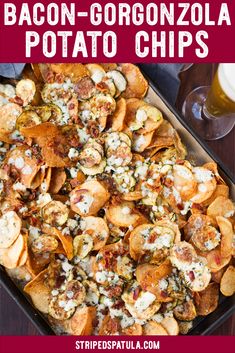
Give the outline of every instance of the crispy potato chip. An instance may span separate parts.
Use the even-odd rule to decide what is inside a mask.
[[[220,285],[220,289],[223,295],[228,296],[232,296],[235,292],[235,269],[233,266],[229,266],[223,275]]]
[[[50,254],[48,253],[44,253],[43,256],[39,253],[40,254],[35,254],[30,250],[32,249],[28,248],[28,256],[25,265],[27,269],[33,276],[33,277],[36,276],[45,269],[50,262],[51,261]]]
[[[115,335],[119,334],[120,328],[121,330],[120,319],[116,317],[111,317],[110,314],[107,314],[102,321],[101,327],[100,327],[99,331],[99,335]]]
[[[51,178],[52,172],[52,168],[50,167],[48,167],[45,172],[45,175],[43,180],[40,186],[40,190],[43,194],[44,193],[48,192],[50,185]]]
[[[203,291],[195,293],[194,301],[195,303],[197,314],[198,315],[206,316],[212,312],[217,308],[219,300],[219,285],[216,283],[210,283]]]
[[[45,168],[40,168],[40,169],[37,173],[32,181],[30,186],[32,190],[33,189],[37,189],[42,183],[44,179],[46,170]]]
[[[111,127],[112,131],[122,131],[124,126],[124,122],[126,114],[126,100],[122,97],[118,99],[116,103],[116,108],[114,112],[110,118],[111,122]]]
[[[135,226],[138,222],[140,218],[140,216],[138,212],[135,208],[134,202],[130,202],[126,201],[119,204],[112,204],[107,207],[106,214],[108,221],[117,226],[126,227],[130,225]]]
[[[216,222],[216,218],[217,216],[221,216],[227,218],[228,218],[233,216],[235,211],[235,207],[232,201],[229,199],[223,196],[219,196],[210,204],[207,210],[207,215],[208,215],[214,219]]]
[[[47,136],[48,137],[52,138],[59,134],[59,129],[53,124],[49,122],[45,122],[31,127],[27,127],[26,129],[22,127],[21,130],[22,135],[26,137],[37,138],[39,139],[40,145],[42,145]]]
[[[176,130],[175,132],[174,130],[174,145],[177,152],[177,157],[181,159],[185,159],[187,155],[187,150],[184,144],[183,144],[179,135]]]
[[[87,64],[85,65],[90,75],[92,80],[96,83],[97,83],[101,82],[106,73],[102,66],[98,64]]]
[[[24,287],[24,291],[30,296],[33,303],[36,308],[40,311],[45,314],[48,314],[49,307],[50,293],[50,289],[46,286],[45,281],[48,272],[47,268],[41,272],[31,281]]]
[[[110,196],[109,192],[105,188],[101,183],[95,180],[91,180],[84,183],[75,188],[70,194],[71,209],[75,212],[82,216],[86,216],[95,215],[104,205],[108,200]]]
[[[230,221],[223,217],[219,216],[215,218],[217,222],[221,233],[221,256],[225,258],[231,256],[232,254],[232,248],[233,238],[234,234],[232,225]]]
[[[147,292],[142,292],[139,295],[137,300],[133,299],[133,292],[129,293],[128,292],[124,292],[122,296],[123,301],[125,302],[125,306],[128,311],[134,318],[142,320],[147,320],[151,318],[155,313],[157,313],[161,306],[161,303],[158,303],[156,299],[155,301],[154,298],[155,296]],[[148,298],[149,296],[153,297],[153,300],[151,304],[146,306],[143,310],[138,310],[138,300],[142,301],[141,295],[146,295],[146,293],[147,293]]]
[[[163,317],[165,318],[161,321],[161,325],[165,328],[169,335],[174,336],[178,335],[179,333],[179,326],[177,321],[172,317]]]
[[[85,308],[78,307],[75,312],[71,319],[68,320],[65,324],[69,333],[72,335],[79,335],[83,336],[87,335],[91,335],[93,330],[93,322],[95,318],[96,314],[96,308],[94,307],[83,307]]]
[[[226,185],[222,184],[218,184],[216,187],[216,188],[210,198],[204,201],[203,204],[205,206],[209,206],[217,197],[222,196],[226,198],[227,200],[229,197],[229,187]]]
[[[109,229],[104,219],[99,217],[88,216],[83,219],[83,231],[91,236],[93,240],[93,250],[100,250],[106,243],[108,239],[109,235]]]
[[[229,263],[231,259],[231,255],[227,257],[223,257],[221,254],[221,250],[220,248],[216,248],[216,249],[210,251],[206,256],[208,266],[211,272],[217,272]]]
[[[115,63],[100,63],[100,64],[106,72],[113,70],[115,70],[117,68],[117,64]]]
[[[218,182],[218,183],[223,184],[225,184],[224,180],[222,178],[219,174],[217,164],[214,162],[209,162],[205,164],[204,163],[203,167],[212,171],[214,174]]]
[[[144,327],[144,335],[150,336],[149,335],[157,336],[161,336],[168,335],[168,333],[167,331],[161,324],[154,321],[149,321]]]
[[[85,65],[84,65],[80,63],[71,63],[73,64],[67,63],[61,63],[59,64],[49,64],[51,69],[53,73],[67,77],[68,77],[72,80],[71,81],[76,83],[78,81],[83,77],[89,75],[89,72]]]
[[[33,99],[36,93],[36,86],[34,82],[32,80],[28,79],[23,79],[19,81],[16,86],[16,95],[20,98],[22,99],[23,105],[24,106],[28,105]]]
[[[170,274],[172,270],[172,266],[169,260],[165,260],[160,266],[148,264],[142,264],[137,266],[136,271],[136,278],[142,289],[146,291],[150,292],[156,296],[158,301],[161,302],[167,302],[172,300],[167,295],[163,295],[162,291],[160,287],[160,281],[165,278]]]
[[[57,236],[61,243],[66,253],[68,259],[71,260],[73,257],[73,241],[71,236],[70,235],[62,234],[58,229],[54,228],[53,229],[53,234],[55,234]]]
[[[7,212],[1,216],[0,221],[0,249],[5,249],[10,247],[15,241],[19,235],[21,230],[22,222],[20,218],[18,216],[16,212],[12,211]]]
[[[26,267],[27,266],[20,266],[22,267],[17,267],[13,269],[6,269],[7,274],[12,278],[15,280],[25,282],[29,282],[33,277],[29,272]]]
[[[0,107],[0,125],[2,134],[4,135],[4,133],[10,133],[14,131],[17,119],[20,115],[22,112],[22,107],[14,103],[9,103]],[[11,140],[11,139],[9,136],[8,138]]]
[[[35,177],[40,169],[42,163],[38,158],[38,156],[33,153],[32,149],[28,146],[22,145],[23,146],[18,146],[14,149],[10,151],[9,152],[7,160],[7,164],[9,164],[12,168],[16,169],[19,174],[19,181],[27,187],[30,188],[32,183],[33,183]]]
[[[168,121],[164,120],[160,126],[154,133],[153,138],[149,147],[148,148],[150,149],[157,148],[157,149],[169,147],[173,145],[174,143],[175,135],[174,130],[172,126]]]
[[[21,255],[24,249],[24,239],[22,235],[23,234],[19,234],[17,238],[11,246],[5,249],[0,249],[0,263],[7,268],[12,269],[10,268],[15,268],[17,267],[20,260]]]
[[[24,243],[24,247],[17,265],[19,267],[21,267],[25,265],[28,258],[28,232],[24,232],[23,234],[22,232]]]
[[[212,281],[218,283],[218,285],[221,281],[221,279],[223,275],[226,270],[227,267],[226,266],[222,268],[216,272],[212,272],[212,278],[211,276]]]
[[[174,165],[173,168],[174,186],[176,189],[180,194],[181,198],[185,201],[190,199],[194,196],[197,191],[197,183],[190,169],[183,165]]]
[[[154,131],[141,135],[137,134],[133,134],[133,150],[140,153],[144,151],[150,144],[154,133]]]
[[[51,173],[51,180],[49,188],[49,192],[53,194],[57,194],[60,190],[64,184],[66,180],[66,172],[61,168],[52,168]]]
[[[208,169],[201,167],[196,167],[194,168],[193,169],[193,174],[198,183],[197,188],[197,192],[191,199],[191,201],[195,203],[199,203],[199,204],[211,197],[216,188],[216,180],[215,178]]]
[[[209,216],[202,214],[194,214],[190,216],[184,229],[185,240],[189,241],[193,235],[193,234],[206,226],[212,225],[211,224],[211,219]]]
[[[143,330],[141,325],[137,323],[136,323],[132,325],[127,327],[127,328],[122,329],[122,334],[130,336],[135,336],[135,335],[139,336],[143,334]]]
[[[142,98],[145,96],[148,89],[148,83],[146,79],[143,76],[138,67],[130,63],[125,63],[127,64],[121,64],[121,71],[127,81],[127,87],[125,91],[122,95],[125,98]]]

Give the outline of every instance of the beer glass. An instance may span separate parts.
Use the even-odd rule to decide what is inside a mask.
[[[217,140],[227,135],[233,128],[235,124],[235,63],[220,63],[212,83],[211,87],[205,86],[198,87],[190,93],[186,98],[182,108],[183,116],[184,114],[186,120],[189,124],[200,136],[206,140]]]

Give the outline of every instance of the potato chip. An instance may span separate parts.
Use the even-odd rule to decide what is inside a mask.
[[[133,150],[140,153],[144,151],[151,143],[152,138],[154,133],[154,131],[148,133],[146,133],[142,135],[137,134],[133,134]]]
[[[154,321],[149,321],[144,327],[144,335],[150,336],[149,335],[157,336],[161,336],[168,335],[168,333],[166,329],[161,324]]]
[[[33,99],[35,95],[36,91],[36,87],[34,82],[32,80],[28,79],[23,79],[19,81],[16,86],[16,95],[20,98],[22,99],[23,105],[24,106],[28,105]]]
[[[73,257],[73,244],[72,237],[70,235],[62,234],[58,229],[54,228],[53,229],[53,234],[55,234],[57,236],[61,243],[66,253],[68,259],[71,260]]]
[[[4,249],[8,248],[12,245],[19,235],[20,233],[22,222],[20,218],[18,216],[16,212],[12,211],[7,212],[1,216],[0,221],[0,249]]]
[[[220,285],[220,289],[223,295],[228,296],[232,296],[235,292],[235,269],[233,266],[229,266],[223,275]]]
[[[12,278],[17,281],[28,282],[32,279],[32,276],[27,269],[26,266],[20,266],[22,267],[17,267],[13,269],[6,269],[7,274]]]
[[[40,169],[41,165],[42,162],[29,146],[21,145],[23,146],[18,146],[14,149],[10,151],[9,152],[7,160],[7,164],[11,166],[11,168],[12,168],[16,169],[19,174],[19,181],[26,187],[30,188],[33,183],[35,177]]]
[[[20,260],[21,255],[24,249],[24,239],[22,235],[23,234],[19,234],[17,238],[14,242],[14,243],[9,246],[9,247],[5,249],[1,248],[0,251],[0,263],[7,268],[12,269],[10,268],[15,268],[17,267]]]
[[[46,169],[44,178],[40,186],[40,190],[43,194],[44,193],[48,192],[50,185],[51,178],[52,172],[52,167],[51,169],[50,167]]]
[[[141,325],[137,323],[136,323],[132,325],[127,327],[127,328],[122,329],[122,334],[130,336],[135,336],[135,335],[139,336],[143,334],[143,330]]]
[[[168,121],[164,120],[160,126],[157,130],[155,130],[151,144],[148,148],[154,149],[153,148],[160,150],[158,149],[163,148],[164,148],[172,146],[174,143],[175,135],[174,130],[172,126]]]
[[[203,291],[195,293],[195,297],[194,299],[196,307],[197,314],[200,315],[205,316],[209,314],[215,310],[217,308],[219,300],[219,287],[217,283],[216,283],[211,282]]]
[[[59,64],[49,64],[50,66],[50,70],[54,73],[58,75],[61,75],[70,78],[72,82],[76,82],[83,77],[87,75],[89,75],[89,71],[87,69],[83,64],[77,63],[69,64],[71,63],[61,63]]]
[[[51,173],[51,180],[49,188],[49,192],[53,194],[57,194],[60,190],[64,184],[66,180],[66,175],[65,171],[61,168],[52,168]]]
[[[96,313],[96,308],[94,307],[87,307],[81,308],[83,307],[78,307],[75,312],[71,319],[70,319],[65,323],[69,333],[72,335],[91,335],[93,330],[93,320],[95,319]]]
[[[223,196],[218,196],[209,206],[207,210],[207,215],[211,217],[216,221],[216,217],[218,216],[222,216],[223,217],[228,218],[233,216],[235,211],[235,207],[232,201],[229,199]]]
[[[216,272],[213,272],[212,274],[212,278],[211,276],[212,281],[218,283],[218,285],[221,281],[221,279],[223,275],[226,270],[226,266],[222,268]]]
[[[145,95],[148,89],[148,84],[147,82],[140,71],[139,68],[132,64],[128,63],[129,64],[121,64],[121,71],[126,79],[127,81],[127,87],[125,91],[122,95],[125,98],[133,98],[131,97],[139,98],[143,98]]]
[[[216,188],[210,198],[204,201],[203,204],[203,205],[208,206],[218,197],[221,196],[225,197],[227,200],[229,197],[229,187],[226,185],[222,184],[218,184],[216,187]]]
[[[87,64],[85,65],[90,75],[92,80],[96,83],[97,83],[101,82],[106,73],[102,66],[98,64]]]
[[[84,183],[75,188],[70,194],[71,209],[75,212],[82,216],[86,216],[95,215],[104,205],[108,200],[110,196],[109,192],[107,191],[101,183],[95,180],[91,180]]]
[[[166,260],[159,266],[148,264],[142,264],[137,266],[136,271],[136,278],[138,282],[143,290],[151,292],[152,294],[156,295],[158,301],[161,302],[166,302],[171,301],[171,299],[166,293],[162,294],[162,291],[160,287],[160,281],[170,275],[172,270],[172,266],[169,260]]]
[[[109,235],[109,230],[107,225],[103,218],[99,217],[88,216],[83,219],[82,228],[83,232],[90,235],[93,241],[93,250],[100,250],[106,243],[108,239]]]
[[[214,162],[209,162],[205,164],[204,163],[203,167],[212,171],[214,174],[219,184],[225,184],[224,180],[223,180],[218,171],[218,168],[216,163]]]
[[[179,326],[177,321],[172,317],[163,317],[165,318],[161,321],[161,325],[165,328],[169,335],[174,336],[179,334]]]
[[[113,204],[109,205],[106,211],[106,215],[108,220],[113,224],[117,226],[125,227],[130,225],[135,226],[138,222],[140,218],[140,216],[135,208],[134,203],[125,201],[119,204]]]
[[[24,287],[24,291],[30,296],[33,303],[36,308],[40,311],[45,314],[48,314],[49,307],[50,293],[50,289],[46,286],[45,281],[47,274],[47,269],[46,269],[41,272],[31,281]]]
[[[0,122],[1,132],[4,136],[4,133],[10,133],[14,131],[17,119],[21,114],[22,112],[22,107],[14,103],[9,103],[0,107]],[[11,140],[10,136],[8,136],[9,140]]]
[[[110,118],[111,122],[111,127],[112,131],[121,131],[123,130],[124,122],[126,114],[126,100],[122,97],[118,99],[116,104],[116,108],[114,112]]]
[[[229,263],[231,259],[231,255],[226,257],[223,257],[221,254],[221,250],[220,248],[216,248],[216,249],[210,251],[206,256],[207,261],[208,265],[209,268],[212,273],[215,272],[219,271],[221,269]]]
[[[194,168],[193,169],[193,174],[198,183],[196,195],[194,195],[191,199],[191,201],[195,203],[199,203],[199,204],[211,197],[216,188],[216,180],[215,178],[208,169],[201,167],[196,167]]]
[[[217,222],[221,233],[221,256],[225,258],[231,256],[232,254],[232,248],[233,238],[234,234],[232,225],[230,221],[223,217],[219,216],[215,218]]]
[[[173,169],[174,185],[174,186],[179,193],[181,197],[183,200],[187,200],[192,199],[192,198],[195,194],[197,191],[197,183],[190,169],[183,165],[174,165]]]
[[[17,267],[21,267],[25,265],[28,258],[28,232],[24,232],[22,233],[24,242],[24,247],[17,265],[19,266]]]

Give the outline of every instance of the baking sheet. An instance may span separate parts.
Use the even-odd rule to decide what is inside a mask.
[[[146,100],[160,109],[164,115],[165,118],[175,127],[188,150],[188,158],[195,160],[196,163],[201,164],[211,161],[214,161],[218,164],[220,173],[230,188],[230,195],[233,200],[235,200],[235,187],[233,178],[230,172],[224,167],[222,162],[209,150],[207,146],[203,144],[191,129],[187,126],[185,122],[178,114],[175,109],[168,104],[150,81],[150,86]],[[27,316],[37,328],[42,335],[53,335],[54,333],[41,313],[36,310],[30,303],[28,299],[20,290],[8,276],[2,267],[0,265],[0,281],[3,286],[21,308]],[[221,296],[220,304],[216,310],[205,318],[197,318],[194,323],[193,327],[188,334],[191,335],[207,335],[212,333],[215,329],[235,311],[235,297],[226,297]]]

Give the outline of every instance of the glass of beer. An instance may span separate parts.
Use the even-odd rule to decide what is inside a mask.
[[[192,91],[186,98],[182,108],[183,116],[184,114],[186,120],[203,139],[208,140],[217,140],[227,135],[233,128],[235,124],[235,63],[221,63],[219,65],[211,86],[201,86]]]

